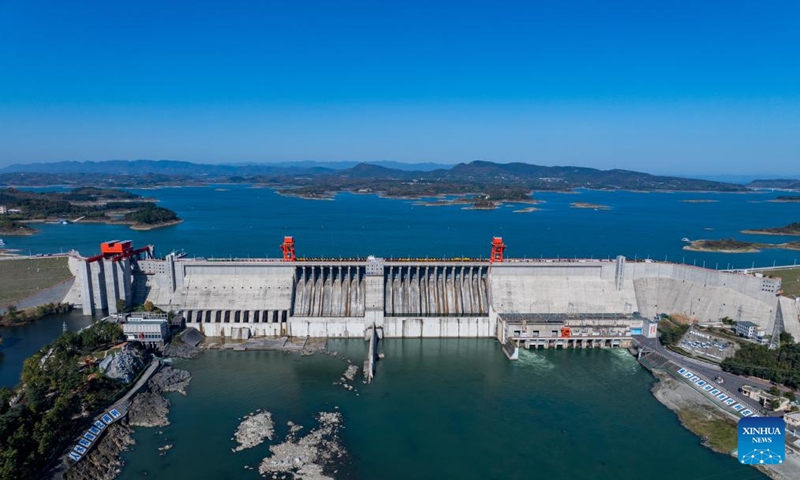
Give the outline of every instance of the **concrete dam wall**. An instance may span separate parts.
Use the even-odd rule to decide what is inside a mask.
[[[723,317],[752,321],[769,332],[775,323],[781,280],[749,274],[723,272],[683,265],[647,261],[629,262],[621,256],[614,260],[508,260],[493,263],[476,261],[387,261],[372,258],[364,261],[287,261],[260,259],[221,261],[178,259],[171,255],[162,261],[152,258],[119,262],[109,259],[78,266],[75,292],[79,292],[85,309],[109,310],[120,298],[129,303],[145,298],[165,310],[180,312],[188,323],[208,335],[241,338],[276,335],[361,338],[372,325],[381,328],[385,337],[505,337],[545,331],[530,327],[530,323],[555,322],[579,332],[593,321],[613,319],[615,331],[633,331],[661,313],[682,313],[702,321],[716,321]],[[516,325],[510,335],[498,331],[512,324]],[[582,325],[571,324],[569,319],[581,319]]]

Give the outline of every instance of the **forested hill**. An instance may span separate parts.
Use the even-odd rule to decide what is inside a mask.
[[[115,160],[104,162],[67,162],[11,165],[0,170],[0,184],[16,185],[49,184],[55,182],[79,185],[92,184],[96,185],[145,186],[190,183],[236,182],[267,183],[279,186],[297,186],[312,185],[330,191],[353,189],[382,190],[386,182],[402,180],[445,185],[451,190],[460,185],[472,190],[482,186],[500,186],[536,190],[568,190],[578,188],[624,190],[663,191],[669,190],[734,192],[750,190],[745,185],[678,177],[661,176],[626,170],[603,170],[581,167],[542,166],[524,163],[509,163],[505,164],[482,161],[463,163],[449,167],[430,163],[403,166],[393,162],[383,162],[355,164],[351,162],[300,162],[277,164],[214,165],[162,160],[143,160],[129,161]]]
[[[749,183],[748,187],[755,189],[766,189],[787,190],[791,190],[795,191],[800,190],[800,179],[769,179],[767,180],[755,180]]]
[[[657,190],[708,191],[747,191],[746,187],[736,184],[678,177],[660,176],[634,171],[616,169],[610,170],[600,170],[586,167],[556,166],[551,167],[520,163],[499,164],[490,162],[476,161],[470,163],[457,165],[445,172],[444,177],[450,180],[471,181],[478,181],[516,185],[524,185],[536,190],[569,189],[577,188],[650,191]]]

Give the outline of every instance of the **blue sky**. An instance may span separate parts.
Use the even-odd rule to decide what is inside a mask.
[[[634,169],[659,173],[706,174],[800,173],[800,1],[698,1],[431,2],[230,1],[158,2],[1,0],[0,5],[0,165],[40,161],[163,158],[213,163],[222,162],[301,160],[384,160],[454,163],[476,159]]]

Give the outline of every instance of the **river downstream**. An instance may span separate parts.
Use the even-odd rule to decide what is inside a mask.
[[[699,446],[699,439],[681,427],[674,414],[657,402],[649,392],[654,380],[627,352],[620,350],[571,350],[521,353],[520,362],[509,362],[493,340],[387,340],[384,345],[386,359],[379,364],[376,380],[369,386],[357,382],[353,392],[334,384],[348,366],[342,359],[320,354],[310,357],[271,351],[250,352],[206,351],[199,359],[176,362],[176,366],[189,370],[194,378],[185,397],[171,393],[171,426],[135,431],[136,447],[122,455],[127,464],[120,478],[133,479],[156,476],[166,478],[258,478],[257,466],[269,453],[269,442],[241,452],[231,452],[237,444],[232,438],[243,416],[259,409],[272,412],[277,439],[285,437],[288,420],[303,425],[305,432],[316,426],[314,415],[321,411],[340,411],[344,419],[343,446],[350,452],[334,477],[348,479],[458,478],[463,479],[514,478],[639,478],[645,470],[649,478],[759,478],[759,472]],[[360,361],[365,354],[365,341],[330,341],[327,348]],[[165,444],[175,444],[166,455],[157,450]]]

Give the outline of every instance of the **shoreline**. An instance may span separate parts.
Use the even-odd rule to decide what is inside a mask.
[[[786,232],[775,232],[767,230],[751,230],[747,229],[745,230],[741,230],[740,233],[745,234],[761,235],[782,236],[800,236],[800,231],[793,230]]]
[[[797,251],[800,250],[800,242],[787,242],[778,244],[750,242],[737,242],[739,245],[729,246],[707,246],[707,242],[719,242],[714,240],[701,240],[693,240],[691,243],[682,247],[682,250],[698,252],[725,253],[735,254],[744,253],[760,253],[766,249],[793,250]]]
[[[125,464],[120,454],[137,444],[133,437],[135,427],[144,428],[164,427],[170,424],[168,417],[172,403],[163,394],[169,392],[177,392],[186,397],[186,388],[192,380],[192,375],[188,371],[165,365],[158,370],[147,382],[141,391],[132,396],[129,410],[123,419],[109,426],[104,435],[89,453],[81,461],[69,464],[61,479],[94,479],[113,480],[121,474]],[[169,451],[174,446],[168,443],[158,448],[162,457]]]
[[[128,226],[131,230],[145,231],[169,227],[183,223],[184,219],[178,219],[166,222],[155,224],[140,224],[110,219],[104,219],[100,220],[92,219],[83,219],[79,222],[70,222],[69,225],[81,223],[86,224],[113,225]],[[32,236],[42,233],[41,230],[32,229],[23,233],[6,233],[0,232],[0,235],[11,236]],[[47,224],[55,223],[53,219],[37,219],[35,220],[28,220],[22,221],[26,224],[42,223]]]
[[[173,226],[182,223],[184,219],[177,219],[172,221],[159,223],[160,224],[134,224],[129,226],[130,229],[140,231],[146,231]]]
[[[690,245],[686,245],[681,249],[688,251],[698,252],[719,253],[729,253],[733,254],[746,253],[760,253],[763,251],[761,249],[750,247],[742,249],[720,249],[705,247],[699,247]]]
[[[699,438],[702,446],[716,453],[736,458],[733,454],[738,446],[738,427],[735,419],[712,404],[699,392],[688,385],[671,377],[667,372],[657,368],[650,368],[639,362],[641,366],[649,371],[656,380],[651,390],[653,397],[660,403],[675,414],[681,426]],[[800,470],[800,459],[795,455],[788,455],[783,464],[752,466],[773,480],[785,480],[798,477]]]

